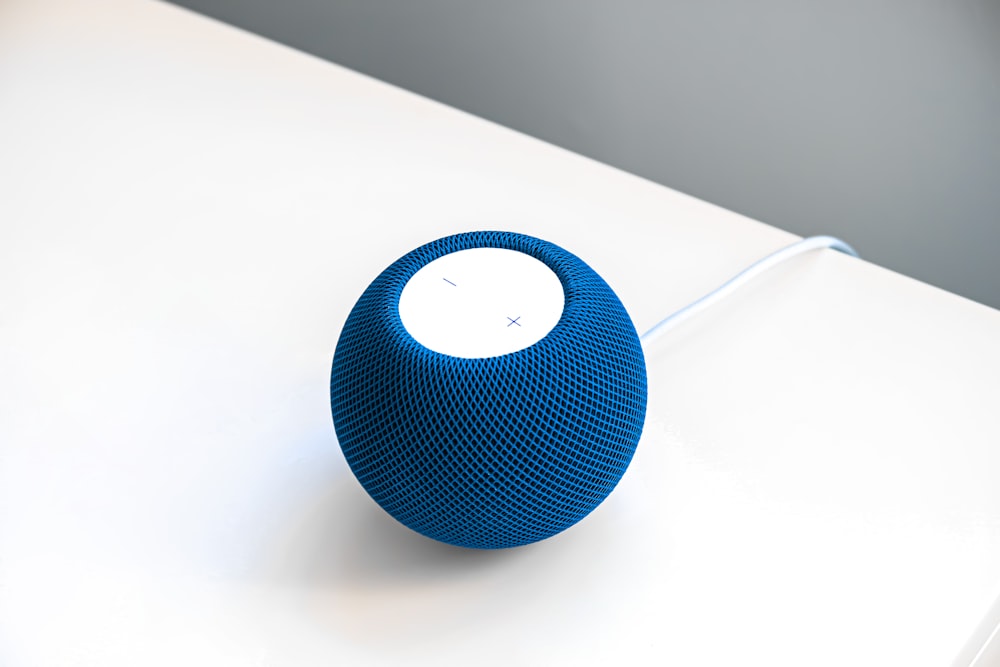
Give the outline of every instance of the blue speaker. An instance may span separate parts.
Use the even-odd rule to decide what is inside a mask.
[[[331,402],[334,425],[344,456],[361,485],[381,507],[403,524],[430,538],[465,547],[490,549],[520,546],[550,537],[583,519],[614,489],[630,463],[643,428],[647,393],[645,361],[636,330],[620,300],[602,278],[583,261],[554,244],[525,235],[505,232],[473,232],[446,237],[417,248],[388,266],[365,290],[350,313],[336,347],[331,374]]]

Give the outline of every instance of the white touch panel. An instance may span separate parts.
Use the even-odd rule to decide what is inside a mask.
[[[561,282],[554,272],[542,262],[526,254],[514,250],[491,248],[475,248],[454,252],[431,261],[414,274],[404,287],[399,302],[399,312],[404,327],[415,340],[433,351],[461,358],[482,358],[502,355],[529,347],[549,333],[561,317],[564,303],[564,294]]]

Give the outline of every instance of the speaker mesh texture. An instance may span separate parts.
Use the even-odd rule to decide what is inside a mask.
[[[538,541],[564,530],[590,513],[616,486],[632,458],[643,427],[646,404],[646,370],[637,333],[623,305],[603,279],[581,260],[556,245],[528,236],[505,232],[474,232],[447,237],[422,246],[396,261],[371,283],[350,313],[335,350],[331,380],[331,405],[336,432],[347,462],[363,487],[390,515],[419,533],[450,544],[474,548],[505,548]],[[497,357],[465,359],[430,351],[414,340],[404,328],[398,312],[399,297],[409,278],[427,263],[450,252],[482,247],[518,250],[546,263],[562,282],[566,301],[560,321],[542,340],[527,348]]]

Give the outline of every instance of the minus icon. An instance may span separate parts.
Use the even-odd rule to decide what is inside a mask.
[[[456,284],[446,278],[443,278],[444,281],[454,286],[458,286]]]

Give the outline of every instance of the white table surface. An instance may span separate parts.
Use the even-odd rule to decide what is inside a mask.
[[[343,462],[330,419],[327,375],[340,326],[365,285],[395,258],[422,243],[459,230],[508,229],[552,240],[586,260],[616,289],[641,331],[794,236],[175,7],[142,0],[7,0],[0,4],[0,665],[325,665],[398,664],[947,665],[960,654],[1000,591],[1000,312],[829,250],[796,258],[665,337],[649,355],[649,418],[635,460],[616,492],[589,518],[555,538],[522,549],[481,553],[438,545],[396,524],[365,495]]]

